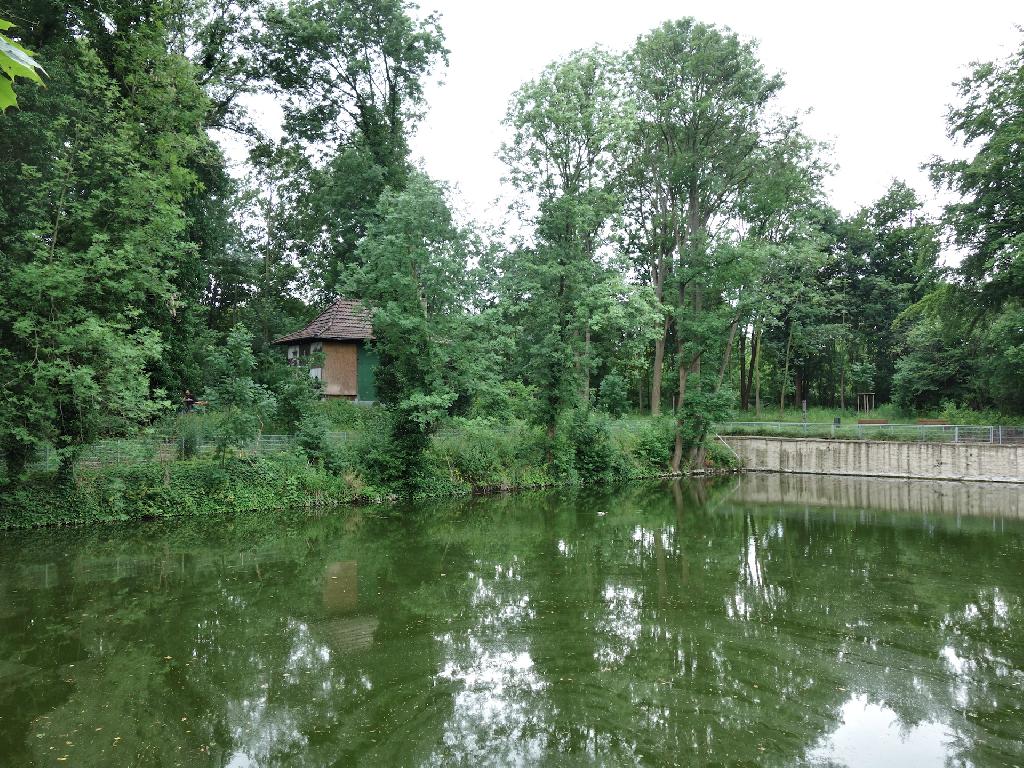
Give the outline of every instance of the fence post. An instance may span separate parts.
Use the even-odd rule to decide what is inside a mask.
[[[999,427],[999,444],[1002,445],[1003,443],[1003,428],[1001,424]]]
[[[959,441],[959,426],[955,426],[954,429],[954,443],[958,443]]]
[[[992,425],[989,428],[989,442],[993,444],[995,443],[995,438],[994,433],[995,429]]]

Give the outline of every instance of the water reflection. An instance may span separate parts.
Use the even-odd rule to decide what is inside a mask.
[[[897,714],[886,706],[869,702],[867,695],[857,694],[842,705],[839,727],[826,737],[808,754],[809,763],[829,765],[838,763],[849,768],[873,768],[880,765],[939,766],[946,765],[946,756],[951,750],[954,734],[941,723],[926,721],[911,725],[904,723]]]
[[[10,765],[209,765],[213,766],[645,764],[984,766],[1024,764],[1024,523],[998,514],[1005,487],[988,496],[975,487],[968,498],[985,503],[957,516],[913,506],[936,493],[906,487],[872,490],[845,477],[834,485],[744,478],[737,480],[649,485],[595,494],[532,494],[392,511],[371,510],[321,518],[283,517],[15,535],[0,539],[0,750]],[[890,508],[858,504],[879,497],[899,500]]]
[[[356,560],[329,563],[325,570],[322,590],[324,611],[328,618],[317,625],[317,635],[323,637],[329,647],[336,653],[345,654],[367,649],[372,645],[379,620],[374,616],[351,616],[358,608],[358,564]]]

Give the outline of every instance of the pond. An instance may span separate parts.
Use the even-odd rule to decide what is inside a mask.
[[[530,493],[392,509],[368,507],[319,516],[298,513],[6,534],[0,540],[0,760],[4,765],[157,766],[535,765],[1024,766],[1024,517],[1019,486],[750,475],[575,492]]]

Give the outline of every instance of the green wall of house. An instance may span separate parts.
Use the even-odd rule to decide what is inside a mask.
[[[375,378],[375,372],[378,362],[377,354],[365,344],[358,346],[357,375],[357,400],[362,401],[376,401]]]

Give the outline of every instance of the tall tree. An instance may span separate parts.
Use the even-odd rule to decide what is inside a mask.
[[[677,405],[684,405],[688,378],[692,371],[699,379],[702,356],[724,334],[709,312],[721,304],[710,288],[716,271],[729,267],[729,261],[715,261],[713,226],[734,214],[737,201],[757,169],[758,153],[768,139],[767,107],[782,85],[781,77],[768,75],[758,60],[754,44],[741,41],[736,34],[688,18],[665,24],[640,38],[629,56],[629,82],[641,135],[652,143],[648,155],[667,197],[666,207],[672,228],[675,265],[661,297],[672,303],[676,337]],[[679,470],[683,451],[682,431],[678,429],[672,469]]]
[[[964,285],[975,294],[978,308],[991,311],[1024,296],[1024,195],[1021,190],[1020,170],[1024,161],[1024,46],[1005,61],[979,64],[959,85],[960,103],[951,108],[947,117],[949,137],[977,150],[970,159],[946,161],[937,158],[930,164],[934,183],[955,192],[960,198],[945,208],[945,223],[951,228],[954,244],[963,250],[963,259],[957,272]]]
[[[907,307],[921,299],[927,290],[935,284],[939,244],[938,228],[925,213],[923,203],[909,186],[895,180],[880,199],[841,225],[837,239],[839,267],[845,273],[836,276],[845,286],[844,307],[851,331],[857,335],[857,346],[863,350],[861,360],[852,360],[869,366],[872,373],[870,388],[881,402],[888,402],[891,395],[891,383],[903,336],[896,320]]]
[[[559,413],[581,399],[581,389],[589,377],[592,316],[595,309],[586,299],[597,296],[588,289],[600,281],[598,257],[605,226],[619,205],[611,184],[613,151],[619,140],[614,58],[599,50],[579,51],[563,61],[548,66],[539,78],[524,85],[515,96],[507,118],[514,137],[501,150],[513,185],[536,202],[536,246],[513,255],[506,272],[511,283],[505,296],[524,305],[521,321],[530,351],[527,377],[539,390],[542,403],[539,416],[553,440]]]
[[[954,193],[958,199],[945,207],[943,220],[962,259],[951,275],[952,285],[940,284],[909,313],[915,322],[907,336],[907,355],[898,362],[894,383],[896,398],[906,405],[935,406],[945,400],[959,399],[969,405],[1024,412],[1024,391],[1019,384],[1024,374],[1024,194],[1021,189],[1021,169],[1024,165],[1024,45],[1004,61],[980,63],[959,83],[959,101],[947,114],[948,135],[974,152],[967,159],[945,161],[935,157],[930,166],[933,183]]]
[[[448,61],[443,34],[435,13],[416,19],[414,6],[405,0],[315,0],[311,2],[291,2],[283,8],[272,7],[266,15],[262,63],[282,101],[286,142],[306,157],[306,168],[295,165],[297,190],[294,198],[292,232],[293,248],[306,265],[313,290],[324,296],[334,293],[339,276],[354,257],[357,246],[373,216],[377,199],[385,188],[402,189],[409,174],[408,138],[423,110],[423,83],[438,63]]]
[[[164,348],[156,323],[175,314],[180,305],[173,283],[177,267],[194,253],[183,204],[198,184],[190,164],[209,144],[199,129],[207,104],[187,61],[167,51],[165,32],[159,21],[138,20],[122,30],[118,45],[98,46],[89,36],[77,38],[60,29],[37,30],[52,74],[47,88],[24,94],[23,111],[5,116],[0,124],[0,160],[7,183],[0,194],[0,210],[6,233],[0,254],[0,351],[6,376],[0,400],[0,445],[9,469],[16,474],[37,445],[51,442],[71,460],[78,446],[104,434],[128,431],[159,407],[159,397],[152,398],[147,367]]]
[[[457,348],[463,339],[467,257],[465,235],[455,226],[442,190],[423,174],[414,173],[403,191],[385,191],[378,204],[378,215],[358,249],[359,266],[352,268],[345,283],[372,313],[375,349],[379,357],[375,384],[380,402],[392,411],[392,448],[397,452],[378,467],[382,476],[410,492],[415,488],[430,436],[458,398]]]

